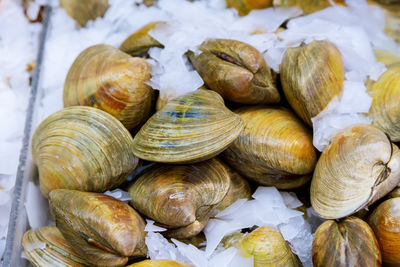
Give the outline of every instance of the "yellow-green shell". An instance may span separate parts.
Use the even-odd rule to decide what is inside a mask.
[[[94,20],[99,17],[103,16],[109,7],[108,0],[59,0],[61,8],[64,8],[68,15],[74,19],[80,27],[84,27],[89,20]]]

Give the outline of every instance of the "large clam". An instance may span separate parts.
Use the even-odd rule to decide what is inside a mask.
[[[212,158],[223,150],[238,137],[243,128],[243,122],[241,118],[225,107],[223,99],[216,93],[210,90],[203,89],[199,89],[194,92],[189,93],[176,98],[170,101],[147,121],[134,138],[134,152],[137,157],[151,161],[169,163],[182,163],[197,162]]]
[[[279,108],[273,108],[258,106],[251,107],[242,107],[235,111],[245,121],[245,128],[239,136],[222,154],[224,159],[235,169],[242,175],[264,185],[275,186],[278,188],[285,189],[299,187],[310,179],[316,163],[316,154],[312,142],[312,136],[309,130],[293,113],[285,109]]]
[[[32,139],[32,153],[34,162],[38,165],[41,191],[46,197],[52,189],[62,188],[96,192],[103,192],[121,184],[125,179],[137,166],[138,160],[133,153],[133,141],[130,134],[119,121],[107,113],[91,107],[69,107],[56,112],[44,120],[36,130]]]
[[[85,26],[88,21],[96,19],[98,17],[102,17],[105,13],[109,7],[108,0],[84,0],[86,1],[78,0],[60,0],[60,6],[64,8],[68,15],[74,19],[81,27]]]
[[[314,41],[309,44],[304,44],[298,47],[288,48],[283,58],[280,68],[280,77],[284,93],[289,103],[296,113],[307,123],[312,126],[311,118],[319,114],[329,103],[333,98],[340,95],[342,90],[344,79],[344,68],[341,53],[335,45],[327,41]]]
[[[63,189],[57,189],[49,193],[49,200],[52,213],[54,215],[57,227],[76,252],[93,265],[106,266],[122,266],[126,264],[129,257],[142,257],[146,255],[147,249],[145,242],[144,221],[137,212],[126,203],[100,193],[92,193]]]
[[[246,104],[258,104],[275,103],[280,101],[280,96],[276,88],[276,81],[265,61],[264,57],[258,50],[246,43],[234,40],[224,39],[212,39],[206,41],[199,46],[200,53],[188,53],[191,62],[209,88],[219,93],[223,98],[234,102]]]
[[[72,106],[92,106],[103,110],[109,113],[122,122],[127,129],[131,129],[139,125],[147,119],[150,114],[151,102],[153,91],[151,87],[146,84],[150,79],[150,66],[144,58],[135,58],[109,45],[96,45],[88,48],[79,54],[70,68],[67,75],[64,86],[63,99],[65,107]]]
[[[370,125],[361,124],[348,127],[338,132],[333,138],[330,144],[325,147],[317,163],[312,180],[311,187],[311,203],[316,213],[323,218],[332,219],[344,217],[354,213],[368,206],[391,191],[400,181],[400,155],[398,147],[377,127]]]

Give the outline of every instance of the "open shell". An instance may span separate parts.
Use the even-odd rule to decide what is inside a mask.
[[[223,99],[216,93],[210,90],[203,89],[199,89],[194,92],[183,95],[170,101],[147,121],[134,138],[134,152],[137,157],[151,161],[167,163],[186,163],[197,162],[212,158],[223,150],[238,137],[243,128],[243,122],[241,118],[225,107]]]
[[[117,186],[122,183],[125,179],[137,166],[138,160],[133,154],[133,141],[131,135],[118,120],[103,111],[89,107],[70,107],[56,112],[44,120],[36,130],[32,139],[32,151],[33,159],[39,168],[40,188],[46,197],[51,190],[59,188],[74,189],[83,191],[102,192]]]
[[[52,213],[54,215],[57,227],[76,252],[94,265],[109,266],[122,266],[126,264],[129,257],[138,257],[145,256],[147,252],[147,248],[145,245],[145,225],[144,221],[136,211],[131,208],[128,204],[103,194],[83,192],[73,190],[57,189],[49,193],[49,201]]]
[[[312,142],[312,136],[309,130],[293,113],[285,109],[277,108],[271,108],[259,106],[243,107],[235,111],[245,122],[245,128],[239,136],[222,154],[227,163],[242,175],[263,185],[274,186],[278,188],[285,189],[299,187],[305,183],[310,179],[316,163],[316,154]]]
[[[83,0],[85,1],[79,0],[59,0],[61,8],[64,8],[68,15],[74,19],[81,27],[84,27],[89,20],[94,20],[99,17],[102,17],[109,7],[108,0]]]
[[[146,84],[150,79],[150,73],[151,67],[144,58],[134,58],[109,45],[96,45],[88,48],[79,54],[70,68],[65,81],[63,96],[64,106],[90,106],[98,108],[112,115],[122,122],[127,129],[131,129],[145,122],[150,115],[151,103],[153,91],[151,87]]]
[[[344,217],[354,213],[368,206],[388,193],[400,183],[400,154],[398,149],[379,128],[369,125],[360,124],[346,128],[335,135],[332,140],[330,145],[326,146],[321,155],[317,163],[312,180],[311,187],[311,204],[317,214],[323,218],[332,219]]]

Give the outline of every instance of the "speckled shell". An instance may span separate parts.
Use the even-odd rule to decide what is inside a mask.
[[[331,220],[326,221],[319,226],[314,236],[312,256],[314,267],[340,267],[344,266],[361,267],[380,267],[382,262],[380,248],[374,233],[367,223],[360,219],[355,217],[348,217],[338,222]]]
[[[132,199],[130,202],[136,210],[166,227],[172,229],[166,234],[176,238],[186,238],[197,235],[203,228],[212,214],[214,207],[220,203],[227,194],[230,187],[230,179],[229,174],[224,164],[215,158],[204,162],[188,165],[158,165],[138,178],[129,188],[129,194]]]
[[[273,0],[226,0],[227,7],[231,8],[235,8],[238,12],[239,15],[242,16],[247,15],[251,10],[256,9],[261,9],[266,8],[272,6],[272,4]]]
[[[133,154],[133,141],[131,135],[118,120],[103,111],[89,107],[69,107],[56,112],[43,121],[36,130],[32,139],[32,153],[34,162],[38,166],[41,190],[46,197],[50,191],[58,188],[75,189],[83,191],[102,192],[120,185],[125,179],[137,166],[138,160]]]
[[[83,192],[73,190],[57,189],[49,193],[49,201],[52,213],[55,219],[57,227],[76,252],[83,257],[93,265],[108,266],[122,266],[126,264],[129,257],[141,257],[146,255],[147,249],[145,242],[144,221],[136,211],[131,208],[128,204],[103,194]]]
[[[238,244],[239,247],[246,256],[252,256],[254,260],[254,267],[293,267],[302,266],[299,260],[292,252],[289,246],[283,238],[282,234],[277,230],[268,226],[262,226],[253,231],[240,240]]]
[[[203,43],[199,46],[200,54],[188,53],[191,62],[204,81],[205,85],[209,88],[219,93],[225,99],[233,102],[245,104],[258,104],[275,103],[280,101],[280,96],[276,87],[275,76],[272,75],[271,71],[267,65],[263,56],[258,50],[246,43],[234,40],[224,39],[211,39]]]
[[[385,201],[378,206],[373,212],[370,217],[368,221],[372,229],[373,229],[381,247],[383,262],[385,266],[394,267],[400,266],[400,197],[396,197]]]
[[[183,95],[170,101],[147,121],[134,138],[134,154],[139,158],[155,162],[172,163],[188,163],[199,162],[213,157],[221,152],[232,142],[237,138],[243,128],[243,122],[241,118],[225,107],[223,99],[216,93],[210,90],[203,89],[199,89],[194,92]]]
[[[24,235],[22,245],[25,255],[33,266],[38,267],[48,266],[69,267],[84,267],[91,266],[86,260],[74,251],[69,243],[64,238],[56,226],[48,226],[29,230]]]
[[[94,20],[99,17],[102,17],[109,7],[108,0],[83,0],[85,1],[79,0],[59,0],[60,6],[64,8],[69,16],[73,18],[81,27],[84,27],[89,20]]]
[[[120,50],[132,56],[145,56],[150,48],[154,47],[158,47],[162,48],[164,46],[149,35],[149,31],[153,29],[158,25],[163,24],[163,22],[155,21],[157,22],[152,22],[147,24],[129,36],[120,46]]]
[[[377,126],[390,136],[391,140],[396,141],[394,142],[400,141],[400,63],[398,63],[390,66],[386,72],[379,77],[379,79],[368,88],[368,92],[373,100],[370,110],[368,115],[373,119],[373,124]]]
[[[341,54],[334,44],[327,41],[314,41],[309,44],[287,49],[280,66],[280,77],[283,90],[287,100],[298,116],[311,126],[312,125],[311,118],[317,116],[329,103],[335,96],[340,96],[342,90],[344,79],[344,68]]]
[[[145,122],[150,115],[152,92],[151,87],[146,84],[150,79],[150,73],[151,67],[144,58],[134,58],[109,45],[96,45],[88,48],[79,54],[70,68],[65,81],[63,95],[64,106],[90,106],[98,108],[112,115],[122,122],[127,129],[131,129]]]
[[[305,183],[310,179],[316,163],[316,154],[312,142],[312,134],[302,122],[291,112],[287,110],[279,108],[272,108],[260,106],[255,106],[251,107],[242,107],[235,111],[245,122],[245,128],[239,136],[222,154],[225,161],[242,175],[263,185],[274,186],[281,189],[285,189],[299,187]]]
[[[354,213],[368,206],[388,193],[400,183],[400,152],[396,145],[392,144],[386,135],[375,126],[361,124],[348,127],[337,133],[332,139],[331,144],[326,146],[321,155],[317,163],[312,180],[310,193],[311,195],[311,203],[314,210],[318,215],[324,218],[331,219],[341,218]]]
[[[146,260],[132,264],[126,267],[188,267],[192,266],[181,262],[169,260]]]
[[[326,8],[332,6],[331,1],[325,0],[273,0],[273,5],[276,7],[299,7],[303,12],[303,14],[308,14],[313,13]],[[345,1],[341,0],[333,0],[332,3],[333,2],[338,5],[345,5]]]

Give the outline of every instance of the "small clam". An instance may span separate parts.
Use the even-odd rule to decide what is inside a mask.
[[[271,108],[259,106],[243,107],[235,111],[245,121],[245,129],[239,136],[222,154],[227,163],[242,175],[259,183],[265,185],[274,186],[281,189],[285,189],[299,187],[305,183],[310,179],[316,163],[316,154],[312,142],[312,136],[309,130],[293,113],[285,109],[277,108]]]
[[[370,110],[368,115],[373,119],[373,124],[377,126],[390,136],[391,139],[396,142],[400,140],[400,106],[399,102],[400,96],[400,63],[389,66],[387,71],[379,77],[379,79],[368,88],[368,92],[373,100]]]
[[[302,45],[298,47],[288,48],[283,58],[280,68],[280,76],[283,90],[288,102],[297,114],[307,123],[312,126],[311,118],[319,114],[329,103],[335,96],[339,96],[342,90],[344,79],[344,68],[341,54],[334,44],[327,41],[314,41],[309,44]]]
[[[268,226],[261,226],[247,235],[238,242],[238,245],[242,252],[247,256],[253,257],[254,261],[254,267],[292,267],[303,266],[299,260],[292,252],[289,246],[283,238],[282,234],[277,230]]]
[[[387,67],[391,65],[396,63],[400,63],[400,55],[388,50],[380,50],[378,49],[373,51],[376,57],[377,61],[384,63]]]
[[[93,20],[99,17],[102,17],[109,7],[108,0],[84,0],[86,1],[78,0],[60,0],[60,6],[66,10],[67,14],[71,17],[83,28],[89,20]]]
[[[87,107],[69,107],[56,112],[44,120],[36,130],[32,139],[32,153],[34,162],[38,165],[41,191],[46,197],[51,190],[59,188],[74,189],[83,191],[102,192],[120,185],[125,179],[137,166],[138,160],[133,154],[133,141],[130,134],[119,121],[112,116],[98,109]]]
[[[381,247],[382,255],[383,262],[385,266],[400,266],[400,197],[396,197],[385,201],[378,206],[373,212],[370,217],[368,221],[372,229],[373,229]]]
[[[83,192],[73,190],[57,189],[49,193],[49,201],[52,213],[54,215],[57,227],[76,252],[93,265],[108,266],[122,266],[126,264],[129,257],[138,257],[145,256],[147,252],[147,248],[145,244],[145,223],[138,213],[125,203],[103,194]]]
[[[230,177],[226,167],[220,160],[214,159],[190,165],[159,165],[145,173],[129,187],[129,194],[131,198],[131,203],[136,210],[166,227],[172,229],[166,234],[176,238],[185,238],[197,235],[203,229],[209,218],[213,214],[215,206],[219,204],[227,194],[231,184]]]
[[[126,266],[129,267],[190,267],[190,265],[181,262],[169,260],[145,260],[140,262],[139,262]]]
[[[273,0],[273,5],[276,7],[296,7],[300,8],[303,12],[303,14],[308,14],[313,13],[326,8],[332,6],[332,2],[338,5],[345,5],[345,1],[343,0],[290,0]]]
[[[246,43],[234,40],[224,39],[214,39],[203,42],[199,47],[200,53],[188,53],[189,59],[204,81],[209,88],[219,93],[223,98],[234,102],[246,104],[256,104],[275,103],[280,101],[280,96],[276,88],[276,83],[271,71],[267,65],[263,56],[258,50]]]
[[[134,138],[134,154],[140,158],[151,161],[169,163],[186,163],[197,162],[212,158],[223,150],[238,137],[243,128],[243,122],[241,118],[225,107],[223,99],[216,93],[210,90],[203,89],[199,89],[194,92],[189,93],[176,98],[170,101],[147,121]]]
[[[24,235],[22,243],[24,252],[32,265],[36,267],[50,266],[67,267],[82,267],[91,266],[86,260],[73,250],[71,246],[64,238],[56,226],[48,226],[29,230]]]
[[[162,48],[164,46],[149,35],[149,31],[153,29],[158,25],[162,24],[164,22],[155,21],[157,22],[152,22],[147,24],[129,36],[120,46],[120,50],[132,56],[142,56],[146,55],[149,49],[153,47],[158,47]]]
[[[251,10],[256,9],[261,9],[266,8],[272,6],[272,4],[273,0],[226,0],[227,7],[231,8],[235,8],[238,12],[239,15],[242,16],[247,15]]]
[[[345,217],[358,211],[368,206],[388,193],[400,183],[400,155],[398,147],[390,141],[386,135],[378,128],[374,126],[362,124],[348,127],[337,133],[332,139],[331,144],[326,146],[321,155],[317,163],[312,180],[310,193],[312,206],[317,214],[323,218],[332,219]]]
[[[144,58],[134,58],[109,45],[96,45],[88,48],[79,54],[70,68],[65,81],[63,96],[64,106],[90,106],[98,108],[109,113],[122,122],[127,129],[131,129],[141,124],[150,116],[151,102],[153,91],[146,83],[150,80],[150,66]]]
[[[380,248],[374,233],[367,223],[360,219],[355,217],[348,217],[338,222],[331,220],[327,220],[319,226],[314,236],[313,243],[312,258],[314,267],[326,267],[324,266],[335,267],[349,266],[356,267],[380,267],[382,262]]]

